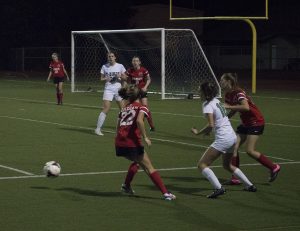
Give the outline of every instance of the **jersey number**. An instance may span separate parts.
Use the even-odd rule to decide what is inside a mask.
[[[224,106],[220,104],[222,103],[217,103],[216,105],[220,110],[221,113],[223,117],[226,117],[227,116],[226,109],[223,107]]]
[[[136,111],[134,110],[127,110],[129,111],[125,111],[121,113],[120,127],[121,126],[125,126],[132,125],[136,114]]]

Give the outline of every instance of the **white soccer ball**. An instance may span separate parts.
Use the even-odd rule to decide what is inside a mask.
[[[46,163],[45,164],[43,168],[43,170],[46,176],[49,177],[58,177],[61,171],[61,167],[59,163],[55,161],[50,161]]]

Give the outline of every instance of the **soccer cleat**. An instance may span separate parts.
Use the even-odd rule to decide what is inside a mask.
[[[122,192],[130,195],[133,195],[135,192],[131,187],[130,185],[129,187],[124,184],[122,184],[121,189]]]
[[[257,188],[253,185],[249,186],[246,186],[244,189],[244,191],[252,192],[256,192],[257,190]]]
[[[171,201],[171,200],[175,200],[176,198],[177,197],[173,194],[169,192],[164,194],[163,193],[164,200]]]
[[[103,136],[104,135],[101,131],[101,129],[96,128],[95,130],[95,134],[99,136]]]
[[[223,183],[223,185],[240,185],[241,184],[240,180],[239,180],[235,178],[232,178],[228,180]]]
[[[271,171],[270,175],[269,182],[273,182],[277,177],[279,172],[280,172],[281,168],[280,165],[276,164],[276,167]]]
[[[208,195],[207,198],[212,199],[214,199],[221,195],[225,194],[226,192],[225,188],[221,187],[220,189],[215,189],[212,194]]]
[[[155,130],[155,127],[151,127],[150,130],[152,132],[156,131]]]

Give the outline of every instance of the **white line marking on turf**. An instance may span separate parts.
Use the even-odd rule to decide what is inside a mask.
[[[111,171],[95,172],[75,173],[60,174],[60,177],[71,176],[76,176],[95,175],[99,175],[114,174],[127,173],[127,170],[120,170],[118,171]],[[34,178],[46,178],[46,176],[44,175],[33,175],[29,176],[20,176],[4,177],[0,177],[0,180],[21,179]],[[168,171],[187,170],[191,170],[196,169],[198,168],[194,166],[192,167],[180,167],[170,168],[166,168],[156,169],[159,171]],[[297,161],[293,162],[282,162],[277,164],[284,165],[289,165],[296,164],[300,164],[300,161]],[[258,166],[262,165],[258,163],[254,163],[252,164],[242,164],[239,166],[245,166],[243,167],[250,166]],[[212,168],[221,168],[224,166],[220,165],[215,165],[217,166],[209,166]],[[144,170],[139,170],[139,172],[142,172]]]
[[[84,127],[65,124],[53,122],[45,121],[30,119],[25,118],[15,117],[0,115],[0,118],[16,119],[19,120],[33,122],[39,123],[48,124],[66,127],[77,128],[81,129],[94,131],[94,128]],[[184,142],[176,141],[165,139],[156,138],[152,137],[151,140],[155,140],[157,141],[171,143],[184,145],[189,146],[204,148],[208,148],[208,146],[204,146],[204,145],[188,143]],[[281,157],[269,156],[268,157],[275,159],[283,160],[288,161],[294,161],[294,160],[282,158]],[[115,134],[115,131],[103,130],[104,132],[112,134]],[[244,152],[240,151],[242,152],[240,153],[246,153]]]
[[[199,115],[195,115],[176,113],[158,112],[152,111],[152,114],[166,115],[177,116],[187,117],[194,118],[204,118],[203,116]],[[0,97],[0,99],[4,99],[20,101],[29,102],[35,102],[48,104],[57,105],[55,104],[57,103],[53,102],[38,100],[25,99],[6,97]],[[78,107],[90,108],[97,109],[101,109],[101,107],[99,106],[86,105],[80,104],[76,104],[64,103],[64,105]],[[300,125],[284,124],[271,123],[267,122],[266,125],[276,126],[285,127],[296,128],[300,128]],[[120,109],[116,108],[113,107],[110,109],[114,110],[118,110]],[[240,120],[234,119],[230,119],[233,121],[238,121]]]
[[[2,168],[17,172],[22,173],[28,176],[33,176],[34,174],[29,172],[18,169],[3,165],[0,165],[0,168]]]

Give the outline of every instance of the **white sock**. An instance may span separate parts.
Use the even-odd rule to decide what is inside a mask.
[[[97,123],[97,129],[101,129],[103,125],[106,118],[106,114],[103,112],[102,111],[99,115]]]
[[[235,168],[237,169],[233,172],[233,175],[240,179],[246,186],[250,186],[253,185],[244,174],[239,168]]]
[[[220,189],[222,186],[219,181],[217,177],[216,177],[214,173],[211,169],[207,167],[208,168],[204,168],[202,171],[202,175],[206,177],[213,186],[216,189]]]

